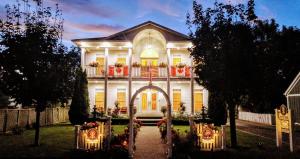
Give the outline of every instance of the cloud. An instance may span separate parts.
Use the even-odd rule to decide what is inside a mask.
[[[152,11],[158,11],[169,16],[175,17],[179,17],[181,14],[181,10],[175,7],[175,5],[176,1],[172,0],[164,1],[163,2],[158,0],[139,0],[138,3],[138,4],[141,8],[141,12],[139,13],[138,17],[142,17],[146,14],[150,13]]]
[[[270,19],[275,18],[275,14],[266,6],[261,4],[260,3],[259,8],[261,14],[258,15],[258,18],[263,20],[268,19]]]
[[[107,36],[115,33],[124,29],[126,27],[124,27],[120,25],[116,25],[100,24],[92,24],[76,23],[69,21],[65,21],[64,26],[64,39],[69,39],[80,38],[84,37],[84,38],[88,37]]]
[[[97,1],[95,2],[91,0],[51,0],[45,2],[51,5],[59,4],[59,7],[64,13],[71,14],[79,16],[83,14],[93,15],[94,16],[106,18],[114,17],[119,15],[119,12],[115,12],[112,7],[106,6],[100,3],[102,1]]]

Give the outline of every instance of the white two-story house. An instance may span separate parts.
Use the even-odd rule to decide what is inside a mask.
[[[81,56],[81,67],[86,70],[88,78],[88,89],[91,109],[95,106],[99,109],[106,111],[113,110],[117,101],[122,113],[127,114],[130,99],[133,93],[140,88],[149,84],[149,80],[151,75],[153,85],[158,86],[164,90],[169,95],[172,106],[172,112],[177,113],[182,102],[186,107],[186,113],[193,114],[201,111],[202,106],[208,106],[208,91],[196,83],[192,68],[193,61],[188,50],[192,45],[187,36],[171,29],[160,25],[151,21],[149,21],[106,37],[79,39],[75,39],[72,41],[82,49]],[[140,93],[134,101],[134,106],[137,112],[141,114],[146,113],[160,113],[160,108],[167,105],[166,101],[160,92],[152,90],[147,90]]]

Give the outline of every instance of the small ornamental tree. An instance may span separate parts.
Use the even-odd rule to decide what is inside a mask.
[[[83,72],[81,68],[77,71],[76,79],[74,87],[74,93],[72,99],[72,101],[69,112],[69,119],[70,121],[73,125],[82,124],[86,121],[89,115],[89,101],[87,83],[87,76],[85,71]]]

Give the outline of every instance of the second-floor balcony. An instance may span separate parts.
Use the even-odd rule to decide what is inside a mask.
[[[151,71],[151,76],[155,78],[167,78],[168,74],[168,70],[167,66],[163,67],[157,66],[150,66],[152,67],[146,66],[137,66],[139,67],[132,66],[132,77],[135,78],[146,78],[150,77],[150,73]],[[191,76],[191,67],[189,66],[171,66],[170,69],[170,77],[173,78],[190,78]],[[108,77],[128,77],[129,73],[129,69],[128,65],[117,66],[115,65],[109,65],[108,68],[107,73]],[[88,65],[86,67],[87,76],[90,77],[105,77],[105,66],[100,65],[96,66],[92,66]]]

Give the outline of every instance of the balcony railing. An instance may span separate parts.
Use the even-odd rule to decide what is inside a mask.
[[[147,66],[143,66],[139,67],[132,67],[132,77],[150,77],[150,69],[152,77],[160,78],[167,77],[168,73],[167,72],[167,67],[163,67],[153,66],[151,68]],[[171,77],[175,77],[190,78],[191,76],[191,67],[189,66],[179,67],[175,66],[171,66],[170,75]],[[121,67],[117,67],[113,65],[109,65],[108,70],[108,76],[111,77],[128,77],[129,70],[127,65]],[[86,70],[88,78],[89,77],[104,77],[105,75],[105,71],[104,66],[100,66],[94,67],[90,66],[86,66]]]
[[[189,66],[179,67],[175,66],[171,66],[171,77],[181,77],[190,78],[191,76],[191,67]]]
[[[104,66],[99,66],[95,67],[91,66],[87,65],[89,66],[86,66],[87,77],[104,77],[105,75],[105,73]]]
[[[147,66],[142,66],[140,67],[132,67],[132,76],[135,77],[150,77],[150,70],[151,72],[151,76],[154,77],[167,77],[167,67],[163,67],[153,66],[151,68]]]
[[[127,77],[128,75],[128,67],[127,65],[119,67],[117,67],[113,65],[109,65],[108,72],[108,76],[111,77]]]

